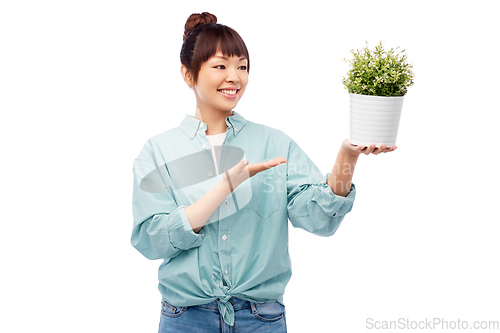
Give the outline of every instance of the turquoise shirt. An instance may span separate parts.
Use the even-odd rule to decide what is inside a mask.
[[[326,183],[330,173],[323,175],[302,149],[287,135],[279,130],[247,120],[234,110],[233,115],[226,118],[227,131],[223,146],[215,147],[218,170],[221,174],[245,158],[251,164],[267,161],[279,156],[285,158],[287,162],[259,173],[240,184],[222,203],[198,233],[194,233],[185,213],[185,208],[197,201],[219,182],[209,142],[206,135],[207,124],[187,114],[178,127],[152,137],[144,145],[133,166],[134,179],[133,194],[133,227],[131,244],[149,260],[164,259],[159,268],[159,290],[164,300],[176,306],[189,306],[206,304],[219,298],[221,314],[227,324],[234,325],[234,310],[228,299],[234,296],[252,302],[283,302],[284,289],[292,275],[288,246],[288,219],[293,226],[323,237],[333,236],[344,217],[352,208],[355,195],[354,184],[346,197],[335,195]]]

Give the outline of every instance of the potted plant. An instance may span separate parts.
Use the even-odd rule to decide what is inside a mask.
[[[351,64],[347,77],[343,78],[342,82],[350,94],[350,143],[356,145],[367,145],[375,143],[377,147],[385,143],[389,147],[395,145],[398,131],[404,96],[407,92],[407,88],[413,84],[414,75],[411,69],[413,65],[406,63],[407,57],[403,52],[399,53],[393,48],[389,51],[385,51],[381,42],[372,50],[368,49],[368,45],[361,50],[350,50],[354,58],[350,60],[343,60]]]

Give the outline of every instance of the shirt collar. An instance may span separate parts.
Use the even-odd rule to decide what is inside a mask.
[[[195,137],[200,129],[206,132],[207,124],[199,120],[188,114],[187,113],[179,126],[184,133],[191,139]],[[231,129],[234,136],[241,132],[246,123],[246,121],[244,117],[235,111],[233,109],[233,115],[229,116],[225,119],[227,126]],[[201,128],[200,125],[204,125]]]

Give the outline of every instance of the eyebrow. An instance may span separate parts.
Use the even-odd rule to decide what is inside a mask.
[[[220,58],[226,60],[228,60],[228,57],[224,56],[215,56],[216,58]],[[243,56],[238,60],[242,61],[240,60],[244,60],[247,58]]]

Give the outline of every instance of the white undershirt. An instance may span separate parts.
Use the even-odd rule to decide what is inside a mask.
[[[227,132],[224,132],[219,134],[213,135],[207,135],[207,139],[209,140],[211,147],[212,154],[214,161],[216,161],[215,165],[216,171],[219,181],[221,180],[221,176],[219,174],[218,167],[219,161],[216,156],[215,153],[214,146],[222,146],[226,136]]]

